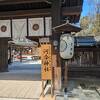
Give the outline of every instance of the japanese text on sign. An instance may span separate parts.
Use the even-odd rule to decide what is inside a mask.
[[[42,79],[45,80],[51,80],[52,78],[52,64],[51,66],[52,62],[51,49],[51,44],[41,44],[41,53],[42,67]]]

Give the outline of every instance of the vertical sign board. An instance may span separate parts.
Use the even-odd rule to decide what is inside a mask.
[[[51,52],[52,54],[51,49],[51,44],[41,44],[41,53],[42,67],[42,80],[51,80],[52,78],[52,56]]]
[[[52,34],[52,18],[50,17],[45,17],[45,21],[46,31],[46,36],[51,36]]]

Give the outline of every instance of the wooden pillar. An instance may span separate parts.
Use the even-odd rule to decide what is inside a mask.
[[[22,62],[22,48],[20,48],[20,62]]]
[[[12,47],[13,46],[9,45],[9,55],[8,60],[8,64],[12,63]]]
[[[67,88],[68,80],[68,61],[65,61],[65,64],[64,68],[65,66],[64,73],[64,88],[65,94],[67,92]]]
[[[54,27],[61,24],[61,14],[62,16],[61,11],[61,1],[63,0],[53,0],[52,7],[52,26]]]
[[[8,71],[8,39],[6,38],[0,38],[0,72],[4,72]]]
[[[55,70],[54,73],[55,71],[54,76],[55,74],[54,78],[54,82],[55,86],[54,85],[55,90],[59,91],[60,89],[61,91],[61,62],[59,54],[59,45],[60,35],[53,33],[52,32],[52,36],[53,50],[53,56],[56,60],[52,63],[54,63],[53,66]],[[61,1],[63,0],[52,0],[52,27],[53,27],[57,26],[61,24]],[[55,45],[54,43],[55,41],[58,42],[58,45]]]

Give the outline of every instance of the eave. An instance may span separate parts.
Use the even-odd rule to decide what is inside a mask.
[[[62,24],[58,26],[54,27],[53,27],[52,31],[53,29],[53,33],[57,33],[70,32],[78,32],[82,30],[81,28],[76,26],[69,23],[64,23],[66,24]]]

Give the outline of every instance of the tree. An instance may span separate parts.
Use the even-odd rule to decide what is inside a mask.
[[[89,20],[89,16],[84,16],[86,17],[81,18],[80,22],[80,26],[81,26],[83,30],[78,33],[77,35],[84,36],[92,36],[90,35],[95,36],[100,35],[100,14],[97,14],[93,17],[95,17],[92,22]]]
[[[96,20],[95,20],[92,28],[92,32],[96,34],[94,35],[100,35],[100,14],[97,14],[96,16]]]
[[[80,19],[80,25],[82,28],[83,29],[87,29],[89,25],[89,18],[90,17],[86,16]]]

